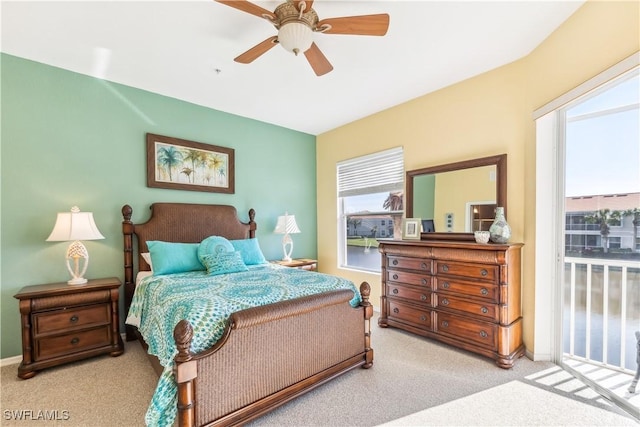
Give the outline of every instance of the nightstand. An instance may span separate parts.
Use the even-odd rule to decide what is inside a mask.
[[[295,268],[312,271],[317,271],[317,260],[311,259],[306,259],[294,259],[290,261],[284,261],[280,260],[276,261],[270,261],[273,263],[287,267]]]
[[[27,286],[21,289],[14,297],[18,298],[21,316],[23,359],[18,369],[18,376],[24,380],[36,375],[37,371],[69,362],[107,353],[114,357],[123,354],[124,348],[119,331],[119,308],[118,304],[120,280],[115,278],[89,280],[86,285],[78,286],[68,285],[66,282]]]

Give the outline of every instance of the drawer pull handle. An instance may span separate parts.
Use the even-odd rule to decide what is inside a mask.
[[[422,269],[425,270],[427,269],[427,267],[426,263],[423,262],[421,265]]]
[[[424,321],[422,322],[426,321],[426,316],[424,315],[421,316],[421,321]]]
[[[426,301],[427,300],[427,296],[423,294],[422,296],[421,294],[421,299],[422,301]]]
[[[441,323],[442,327],[446,327],[445,328],[449,326],[448,322],[446,321],[444,321]]]
[[[481,271],[481,275],[484,277],[488,275],[488,271],[486,269],[482,269]]]
[[[398,275],[396,274],[395,274],[391,277],[395,280],[399,279],[398,278]]]
[[[427,285],[427,280],[424,278],[422,278],[421,281],[422,285]]]
[[[482,288],[481,290],[481,294],[484,295],[488,295],[489,292],[488,291],[486,288]]]
[[[393,294],[398,294],[398,292],[399,292],[397,288],[393,289]]]
[[[73,315],[70,319],[70,322],[73,323],[77,322],[78,321],[78,317],[77,315]]]
[[[75,345],[79,343],[80,339],[77,337],[75,337],[69,342],[73,345]]]
[[[450,286],[449,282],[443,282],[442,286],[444,289],[448,289]]]
[[[441,305],[447,305],[449,304],[449,300],[447,298],[443,298],[445,299],[442,299],[441,303],[443,304]]]
[[[393,266],[398,265],[398,261],[399,260],[395,259],[392,261],[392,264],[395,265]]]
[[[484,331],[480,331],[480,336],[483,338],[485,338],[489,335]]]
[[[398,314],[399,313],[399,309],[398,308],[394,308],[393,311],[394,313]]]
[[[482,307],[481,310],[481,312],[485,314],[489,312],[488,311],[487,307]]]
[[[449,269],[448,265],[444,265],[443,264],[442,269],[444,272],[448,272],[449,270]]]

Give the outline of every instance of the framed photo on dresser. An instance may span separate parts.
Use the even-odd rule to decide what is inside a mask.
[[[421,235],[422,227],[422,223],[420,218],[407,218],[403,220],[402,235],[402,239],[409,240],[419,240]]]

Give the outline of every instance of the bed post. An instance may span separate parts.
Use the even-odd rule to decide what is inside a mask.
[[[133,238],[134,226],[131,220],[132,212],[132,208],[128,205],[124,205],[122,208],[122,213],[123,217],[122,228],[124,239],[124,303],[125,311],[128,311],[133,297],[133,293],[135,289],[135,285],[133,282]],[[128,341],[136,340],[135,328],[130,325],[125,325],[126,339]]]
[[[192,356],[190,350],[193,333],[193,329],[189,322],[183,319],[176,326],[174,330],[174,338],[178,354],[175,356],[174,375],[178,387],[177,398],[177,419],[179,427],[190,427],[195,426],[195,386],[194,381],[197,376],[197,365],[195,360],[191,360]]]
[[[255,221],[255,211],[252,207],[248,212],[249,218],[249,238],[255,238],[255,234],[257,227],[257,225]]]
[[[366,369],[370,368],[373,364],[373,350],[371,347],[371,322],[370,320],[373,315],[373,307],[369,300],[371,289],[370,285],[365,280],[360,286],[360,291],[362,298],[361,306],[364,307],[365,331],[365,357],[366,363],[362,367]]]

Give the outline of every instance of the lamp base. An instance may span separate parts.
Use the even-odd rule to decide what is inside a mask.
[[[83,278],[75,278],[73,279],[72,279],[67,282],[69,285],[78,286],[85,285],[88,281],[87,279]]]

